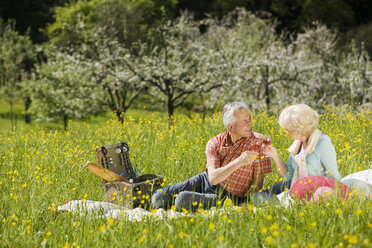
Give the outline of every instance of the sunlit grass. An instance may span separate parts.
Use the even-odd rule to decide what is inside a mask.
[[[149,219],[140,223],[127,221],[125,218],[117,220],[91,217],[53,211],[66,200],[84,199],[102,201],[104,197],[103,187],[99,178],[92,174],[83,167],[86,161],[95,161],[95,147],[125,141],[129,142],[131,159],[134,166],[139,168],[140,174],[151,173],[167,176],[167,184],[179,182],[205,170],[205,146],[208,140],[224,130],[219,113],[204,119],[195,113],[192,119],[178,114],[174,120],[174,125],[168,128],[166,115],[148,112],[134,114],[128,114],[123,124],[118,123],[114,116],[69,123],[69,132],[60,130],[48,131],[42,126],[34,126],[18,127],[15,132],[5,128],[0,131],[0,163],[1,167],[0,176],[1,201],[0,212],[0,247],[38,247],[42,246],[55,247],[192,247],[344,247],[370,247],[372,243],[372,208],[370,199],[357,197],[346,202],[340,201],[317,205],[309,204],[295,204],[293,208],[271,207],[264,208],[255,213],[250,205],[239,208],[232,208],[207,218],[199,213],[178,219],[162,220]],[[371,151],[372,129],[371,112],[361,111],[356,113],[345,107],[333,110],[327,109],[321,117],[320,129],[330,136],[336,149],[339,168],[342,177],[360,170],[372,168]],[[286,161],[288,154],[287,148],[293,142],[279,126],[275,116],[270,116],[264,111],[252,112],[253,130],[270,136],[282,159]],[[265,177],[265,186],[271,185],[280,179],[279,174],[275,172]]]

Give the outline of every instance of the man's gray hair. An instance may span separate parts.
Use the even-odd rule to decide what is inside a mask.
[[[248,108],[246,104],[243,102],[232,102],[225,105],[222,110],[222,118],[224,125],[226,128],[227,129],[228,124],[234,125],[236,121],[234,114],[235,111],[241,109],[246,109]]]

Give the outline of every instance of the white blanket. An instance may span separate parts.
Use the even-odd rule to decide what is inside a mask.
[[[155,209],[150,211],[140,208],[130,209],[114,204],[106,202],[93,201],[89,200],[73,200],[61,206],[58,206],[57,211],[66,211],[78,214],[92,216],[109,218],[109,217],[114,219],[125,218],[130,221],[143,221],[149,218],[155,219],[169,219],[182,217],[186,216],[191,217],[195,216],[194,214],[179,212],[173,210]],[[212,210],[204,211],[198,215],[204,217],[209,217],[214,216],[216,213],[220,213],[226,211],[226,209],[214,209]],[[241,207],[232,206],[231,210],[236,210]],[[254,208],[253,211],[256,212],[258,208]]]
[[[141,208],[130,209],[114,204],[106,202],[93,201],[89,200],[73,200],[61,206],[58,206],[57,211],[67,211],[81,214],[94,215],[100,217],[109,217],[117,219],[120,218],[127,217],[129,221],[141,221],[149,217],[157,218],[161,219],[166,218],[175,218],[187,215],[184,213],[171,210],[167,211],[160,209],[152,211],[151,212]]]
[[[141,208],[130,209],[114,204],[106,202],[102,202],[87,200],[73,200],[57,208],[58,211],[67,211],[82,214],[93,215],[106,218],[110,217],[116,219],[126,217],[130,221],[142,221],[148,218],[160,219],[184,217],[185,216],[195,216],[192,214],[180,212],[172,210],[156,209],[158,210],[147,211]],[[372,198],[372,169],[358,172],[347,176],[341,179],[341,182],[345,184],[353,190],[359,193],[360,195]],[[294,200],[289,196],[289,191],[285,191],[277,196],[281,204],[277,207],[285,206],[286,207],[290,207]],[[220,213],[227,210],[225,209],[214,210],[216,209],[205,211],[200,214],[204,217],[214,216],[216,213]],[[240,207],[235,206],[231,209],[235,210]],[[255,213],[258,209],[254,207],[253,212]]]
[[[341,182],[348,186],[352,191],[356,192],[361,195],[367,197],[372,198],[372,169],[368,169],[370,170],[366,170],[351,174],[341,179]]]

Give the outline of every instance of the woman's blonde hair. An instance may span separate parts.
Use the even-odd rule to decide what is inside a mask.
[[[298,104],[287,107],[281,113],[279,117],[279,123],[281,127],[287,130],[292,131],[301,131],[304,136],[309,136],[318,128],[319,120],[319,114],[312,108],[305,104]]]

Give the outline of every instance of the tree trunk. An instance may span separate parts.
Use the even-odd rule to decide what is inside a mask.
[[[125,113],[119,110],[117,110],[116,113],[117,118],[120,123],[123,124],[124,120],[123,115],[120,113]]]
[[[31,116],[29,112],[28,114],[28,111],[31,105],[31,99],[30,97],[26,97],[26,99],[24,103],[25,107],[25,123],[26,123],[30,124],[31,122]]]
[[[268,111],[270,111],[270,107],[271,101],[270,97],[269,80],[269,75],[270,71],[268,66],[265,66],[263,73],[263,81],[265,92],[265,100],[266,106]]]
[[[175,109],[172,101],[170,100],[172,99],[168,99],[168,127],[170,127],[173,123],[173,119],[174,109]]]
[[[68,116],[64,115],[63,117],[64,125],[64,131],[67,131],[68,120]]]
[[[11,124],[11,130],[14,130],[14,122],[13,117],[14,119],[13,114],[13,101],[11,100],[9,101],[10,109],[9,115]]]
[[[270,106],[271,102],[270,97],[269,85],[267,81],[265,84],[265,99],[268,112],[269,110],[270,112]]]

